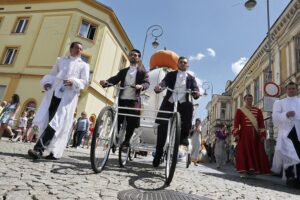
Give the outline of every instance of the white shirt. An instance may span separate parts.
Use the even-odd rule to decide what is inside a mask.
[[[26,117],[20,117],[19,122],[19,123],[18,127],[21,128],[25,128],[27,125],[28,118]]]
[[[125,79],[124,86],[135,86],[136,79],[137,67],[131,66],[130,66],[127,72]],[[127,87],[122,93],[121,99],[136,100],[136,90],[135,88]]]
[[[85,61],[82,61],[80,57],[76,57],[68,56],[64,58],[63,59],[64,63],[57,75],[57,78],[60,79],[60,83],[57,84],[54,90],[54,95],[59,98],[62,98],[63,92],[66,90],[70,90],[71,88],[71,86],[64,86],[63,81],[64,80],[69,80],[70,78],[74,78],[73,75],[76,74],[77,66],[79,64]]]
[[[292,142],[288,137],[289,134],[293,127],[295,127],[298,140],[300,140],[300,121],[299,117],[300,111],[300,98],[295,96],[296,97],[287,97],[283,99],[275,101],[273,108],[272,118],[273,120],[274,126],[278,128],[278,136],[276,142],[275,152],[272,166],[271,170],[277,173],[281,173],[282,167],[285,169],[290,166],[296,164],[300,163],[300,159],[299,158]],[[287,118],[286,113],[290,111],[294,111],[296,116]]]
[[[176,94],[176,92],[175,91],[169,99],[169,102],[174,103],[176,99],[176,95],[179,95],[178,96],[178,100],[181,104],[182,103],[186,101],[185,95],[186,97],[186,80],[188,75],[186,71],[182,71],[178,70],[176,80],[175,87],[174,85],[174,90],[178,92],[178,94]]]
[[[292,120],[296,119],[300,120],[300,98],[299,98],[296,96],[292,97],[286,97],[286,101],[285,105],[286,105],[285,111],[293,111],[295,112],[295,116],[290,118]]]

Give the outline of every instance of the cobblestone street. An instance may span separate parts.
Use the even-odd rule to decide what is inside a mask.
[[[212,199],[300,199],[300,190],[291,189],[286,187],[284,183],[279,177],[267,176],[259,176],[249,179],[241,179],[238,174],[234,171],[232,166],[227,166],[221,170],[217,170],[213,164],[208,164],[196,166],[191,165],[189,169],[185,169],[185,163],[179,163],[170,187],[164,187],[164,168],[154,169],[151,165],[151,157],[140,157],[129,163],[126,168],[119,168],[116,155],[111,156],[106,170],[99,174],[94,174],[89,163],[89,149],[66,149],[65,153],[63,158],[57,161],[51,161],[45,160],[33,161],[27,158],[27,150],[33,147],[33,144],[25,143],[11,143],[4,137],[0,142],[0,166],[1,170],[0,175],[0,199],[7,200],[15,200],[20,199],[24,200],[77,199],[91,199],[116,200],[119,192],[132,189],[154,191],[159,189],[164,190],[170,190]]]

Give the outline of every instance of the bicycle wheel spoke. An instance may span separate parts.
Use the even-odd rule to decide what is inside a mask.
[[[94,134],[92,138],[91,149],[91,163],[93,170],[97,173],[101,171],[104,167],[107,161],[110,151],[113,135],[113,130],[112,132],[114,116],[113,112],[111,107],[104,107],[98,116],[96,123],[95,128]]]

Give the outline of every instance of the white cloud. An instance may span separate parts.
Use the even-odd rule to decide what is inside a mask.
[[[243,57],[241,57],[238,61],[234,62],[231,66],[232,70],[236,76],[241,70],[242,70],[248,60],[247,58]]]
[[[198,53],[194,56],[189,56],[189,60],[192,61],[199,61],[203,59],[204,57],[208,56],[215,57],[216,55],[216,54],[215,50],[211,48],[208,48],[206,49],[207,53],[204,53],[206,54],[200,52]]]
[[[215,49],[214,51],[212,48],[207,48],[208,55],[212,57],[215,57],[216,55]]]
[[[200,53],[199,53],[195,56],[190,56],[189,59],[191,61],[195,60],[199,61],[203,59],[205,56],[204,54]]]

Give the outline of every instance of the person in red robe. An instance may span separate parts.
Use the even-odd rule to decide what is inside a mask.
[[[253,98],[252,94],[246,94],[244,97],[245,106],[237,109],[234,120],[234,125],[233,134],[235,137],[237,142],[236,153],[236,170],[241,173],[241,177],[245,177],[246,175],[263,174],[270,174],[270,167],[269,163],[264,147],[264,142],[266,138],[266,133],[262,111],[259,108],[252,106]]]

